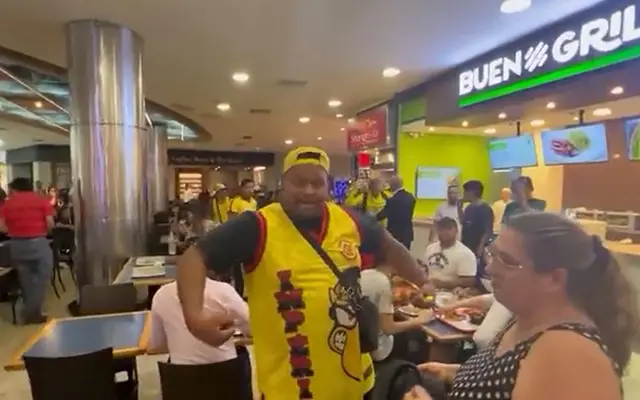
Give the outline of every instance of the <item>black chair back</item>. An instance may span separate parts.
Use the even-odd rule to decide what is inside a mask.
[[[158,363],[163,400],[205,399],[226,400],[245,400],[246,385],[251,385],[251,379],[247,380],[237,359],[211,364],[189,365],[179,365],[161,362]]]
[[[114,380],[112,348],[107,348],[96,352],[63,358],[56,358],[24,357],[24,361],[29,378],[33,400],[116,400],[116,385]]]
[[[137,292],[133,283],[120,284],[99,286],[86,285],[80,289],[80,313],[83,315],[96,315],[120,313],[138,311],[137,298]]]

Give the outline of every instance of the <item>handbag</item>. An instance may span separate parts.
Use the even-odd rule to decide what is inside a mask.
[[[343,275],[335,263],[322,247],[319,242],[306,231],[301,228],[290,218],[293,224],[302,236],[320,257],[342,285],[348,289],[351,303],[356,313],[356,317],[358,324],[361,353],[369,353],[378,349],[378,340],[380,331],[379,314],[377,306],[367,297],[362,295],[361,289],[353,290],[353,285],[344,281]]]

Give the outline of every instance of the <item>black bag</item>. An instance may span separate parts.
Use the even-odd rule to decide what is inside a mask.
[[[437,377],[427,373],[421,373],[415,364],[401,360],[386,360],[376,366],[376,380],[371,397],[372,400],[399,400],[403,399],[410,389],[416,386],[422,386],[434,400],[445,400],[447,397],[447,391],[445,383]]]
[[[321,246],[320,243],[307,232],[301,228],[290,218],[297,230],[322,259],[329,268],[345,288],[351,289],[349,291],[353,307],[356,312],[356,316],[358,323],[361,353],[369,353],[377,349],[380,330],[379,313],[377,306],[366,296],[362,296],[360,288],[353,288],[352,284],[344,281],[343,275],[335,263]]]

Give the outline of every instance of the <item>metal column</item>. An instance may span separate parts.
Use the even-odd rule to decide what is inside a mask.
[[[144,253],[147,236],[146,155],[147,136],[142,75],[142,61],[143,41],[134,31],[111,23],[93,20],[74,21],[67,25],[68,70],[71,95],[70,111],[72,124],[70,133],[74,206],[77,250],[76,261],[79,285],[110,284],[126,259]]]
[[[167,131],[166,125],[159,124],[148,128],[147,186],[148,198],[148,211],[151,218],[157,213],[168,209],[168,194],[167,190],[168,180]]]

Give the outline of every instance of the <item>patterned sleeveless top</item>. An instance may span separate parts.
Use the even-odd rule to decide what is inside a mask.
[[[496,356],[496,351],[504,333],[514,324],[512,323],[496,337],[490,346],[476,354],[460,367],[455,377],[450,395],[450,400],[470,400],[474,399],[507,400],[512,398],[520,363],[527,355],[534,342],[544,333],[551,330],[567,330],[572,331],[598,344],[604,353],[608,354],[608,350],[598,332],[596,328],[574,323],[561,324],[553,326],[516,345],[514,349],[506,352],[500,356]],[[622,372],[617,364],[611,360],[617,374],[621,376]]]

